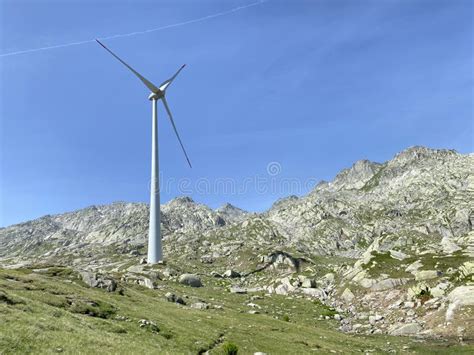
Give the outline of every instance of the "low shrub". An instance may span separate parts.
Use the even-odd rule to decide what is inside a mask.
[[[238,351],[238,346],[235,344],[231,342],[225,342],[222,347],[224,354],[229,355],[237,355]]]

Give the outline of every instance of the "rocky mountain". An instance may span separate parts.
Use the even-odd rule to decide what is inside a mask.
[[[228,204],[213,210],[186,197],[177,198],[162,206],[162,230],[164,250],[168,268],[199,275],[203,278],[222,276],[227,269],[231,292],[256,292],[317,299],[336,310],[341,330],[346,332],[453,337],[473,339],[474,269],[474,154],[463,155],[454,151],[411,147],[383,164],[362,160],[342,171],[330,182],[321,182],[305,197],[292,196],[278,201],[267,211],[259,214],[247,212]],[[51,216],[0,229],[0,265],[10,268],[40,263],[67,265],[81,271],[120,274],[123,282],[137,282],[154,287],[145,265],[138,262],[145,256],[148,221],[148,205],[121,202],[105,206],[94,206],[78,211]],[[162,270],[161,280],[177,280],[173,272]]]

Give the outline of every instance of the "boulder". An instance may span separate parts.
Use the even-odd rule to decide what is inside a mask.
[[[166,300],[169,302],[177,303],[182,305],[186,305],[185,301],[180,297],[170,292],[167,292],[165,295]]]
[[[462,278],[467,278],[471,277],[471,281],[474,281],[473,274],[474,276],[474,262],[468,261],[467,260],[459,269],[459,273]]]
[[[294,291],[294,287],[290,285],[286,284],[279,284],[275,289],[275,293],[281,295],[288,295],[288,293]]]
[[[139,285],[146,287],[150,289],[155,289],[155,285],[153,281],[150,279],[146,277],[144,277],[139,280],[138,281]]]
[[[423,265],[419,259],[408,266],[405,270],[406,272],[410,272],[411,273],[415,272],[420,268],[423,266]]]
[[[447,254],[451,254],[462,249],[462,248],[457,245],[450,237],[446,236],[444,237],[443,237],[441,241],[441,245],[443,249],[443,252]]]
[[[388,278],[389,279],[382,280],[377,282],[369,288],[373,291],[380,291],[394,288],[395,287],[405,284],[408,280],[403,278],[398,279]]]
[[[98,275],[92,272],[88,271],[79,271],[79,273],[84,283],[91,287],[98,287],[99,282]]]
[[[368,320],[371,325],[375,325],[375,323],[380,321],[384,319],[384,316],[383,316],[379,314],[377,314],[369,316]]]
[[[408,256],[408,255],[402,252],[394,250],[390,250],[390,256],[395,259],[399,260],[403,260],[407,258]]]
[[[229,269],[224,272],[223,276],[227,278],[239,278],[241,276],[240,273],[237,272],[231,269]]]
[[[409,324],[397,325],[393,326],[389,331],[390,336],[391,335],[398,336],[409,336],[418,334],[422,329],[422,327],[417,323],[407,323]]]
[[[365,288],[371,288],[377,281],[373,279],[369,278],[362,278],[362,279],[358,281],[359,285]]]
[[[438,277],[439,276],[437,271],[435,270],[424,270],[420,271],[414,272],[415,280],[420,281],[433,279]]]
[[[430,290],[431,295],[434,297],[441,297],[445,295],[446,290],[450,287],[450,283],[448,282],[444,282],[439,284]]]
[[[304,294],[314,298],[323,299],[327,299],[327,294],[323,289],[319,288],[304,288],[300,291]]]
[[[301,284],[301,287],[306,288],[315,288],[316,286],[316,281],[312,278],[311,278],[304,276],[300,276],[298,277]]]
[[[247,289],[244,288],[239,286],[231,286],[229,290],[232,293],[241,294],[245,294],[247,293]]]
[[[408,287],[407,293],[408,299],[413,299],[417,297],[421,294],[430,291],[430,288],[428,284],[424,282],[420,282],[413,286],[409,288]]]
[[[147,328],[151,330],[153,332],[159,332],[160,330],[158,326],[153,322],[145,319],[142,319],[138,321],[140,329],[141,328]]]
[[[105,289],[109,292],[114,292],[117,288],[117,282],[110,277],[106,277],[90,271],[78,271],[81,277],[83,282],[87,284],[89,287],[93,287]]]
[[[355,296],[352,291],[348,288],[346,288],[343,292],[341,296],[341,298],[345,301],[349,303],[350,302],[355,298]]]
[[[333,283],[335,280],[335,275],[332,273],[328,273],[326,274],[322,277],[328,281],[326,282]]]
[[[170,292],[167,292],[165,295],[166,300],[169,302],[175,302],[176,300],[176,295]]]
[[[195,309],[204,310],[209,308],[209,305],[207,303],[201,302],[197,302],[192,304],[191,303],[190,307]]]
[[[107,291],[110,292],[115,292],[117,288],[117,282],[115,280],[111,279],[108,280],[109,282],[107,286]]]
[[[298,271],[303,260],[299,258],[296,258],[289,254],[281,251],[277,251],[269,255],[264,258],[264,262],[268,265],[275,269],[284,268],[288,270]]]
[[[175,270],[168,267],[164,269],[162,273],[164,277],[169,277],[167,278],[171,277],[179,275],[178,274]]]
[[[201,287],[203,286],[201,280],[197,275],[193,274],[182,274],[179,278],[179,283],[181,283],[181,284],[193,287]]]
[[[455,310],[460,307],[467,306],[474,306],[474,288],[473,284],[468,286],[460,286],[451,291],[447,297],[450,303],[446,312],[446,321],[451,320],[454,316]]]

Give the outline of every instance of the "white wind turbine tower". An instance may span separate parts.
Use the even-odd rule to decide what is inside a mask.
[[[162,260],[162,251],[160,229],[160,206],[159,183],[158,137],[157,114],[157,101],[161,99],[166,110],[175,133],[190,167],[192,167],[189,159],[179,135],[170,110],[166,100],[165,95],[167,89],[176,77],[185,66],[184,64],[172,77],[165,81],[157,87],[141,75],[98,40],[96,40],[99,44],[136,75],[151,92],[148,99],[152,101],[152,155],[151,170],[150,203],[149,233],[148,242],[148,255],[147,262],[152,264]]]

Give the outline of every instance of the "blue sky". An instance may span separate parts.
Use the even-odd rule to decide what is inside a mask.
[[[108,46],[154,83],[159,84],[184,63],[188,65],[170,89],[167,98],[193,165],[189,170],[161,105],[159,111],[160,165],[163,183],[168,185],[161,197],[164,202],[184,193],[215,208],[227,202],[252,211],[266,210],[278,197],[308,192],[313,181],[332,179],[337,172],[361,158],[384,162],[401,150],[414,145],[455,149],[463,153],[473,152],[473,6],[471,0],[340,0],[286,1],[270,0],[261,4],[208,20],[140,35],[104,40]],[[250,4],[253,0],[203,1],[14,1],[0,0],[0,91],[1,144],[0,227],[37,217],[115,201],[148,201],[150,165],[151,109],[146,88],[96,43],[92,43],[8,56],[1,54],[149,29],[194,19]],[[278,175],[268,176],[266,165],[278,162]],[[235,192],[220,188],[219,182],[235,181]],[[289,180],[300,184],[289,188],[281,182]]]

